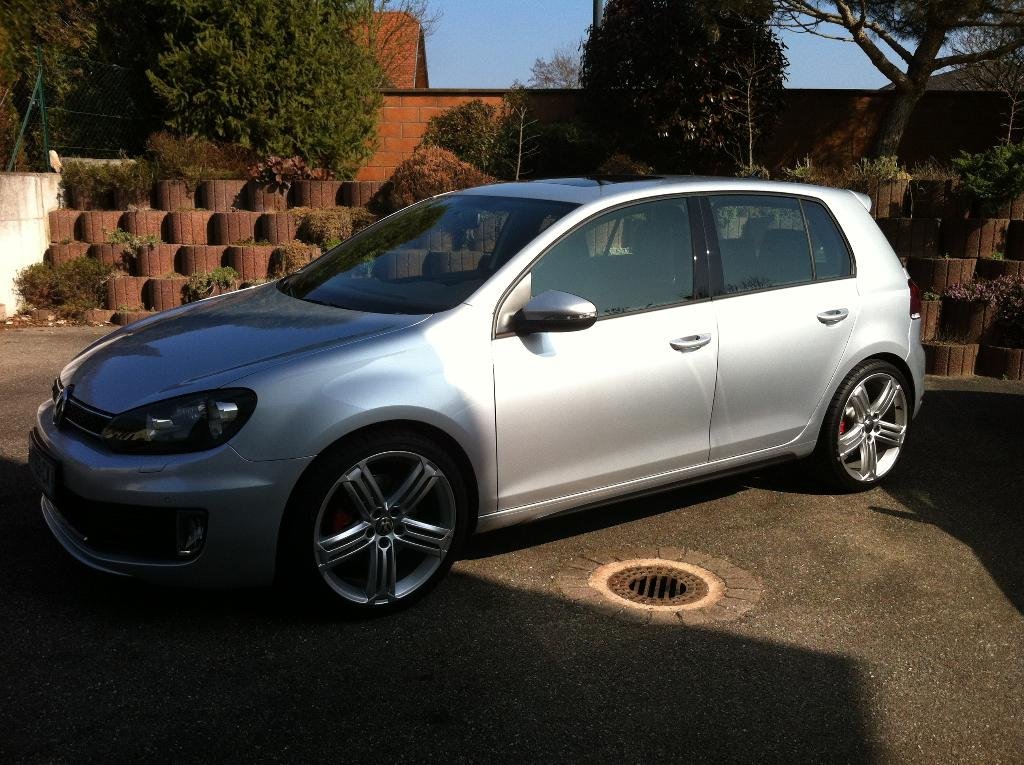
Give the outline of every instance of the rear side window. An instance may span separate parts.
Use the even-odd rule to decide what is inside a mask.
[[[761,195],[714,195],[708,197],[721,256],[724,293],[739,293],[808,282],[814,278],[809,242],[799,199]]]
[[[850,276],[852,272],[851,256],[846,243],[829,213],[822,204],[807,200],[802,201],[807,226],[810,237],[816,279],[820,280]]]

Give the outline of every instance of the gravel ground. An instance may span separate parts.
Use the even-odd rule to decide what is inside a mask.
[[[45,529],[25,462],[25,440],[35,409],[58,369],[102,328],[47,328],[0,333],[0,723],[0,761],[251,760],[507,761],[569,759],[617,762],[668,760],[911,762],[1024,762],[1024,440],[1024,386],[992,380],[932,380],[902,464],[883,489],[845,498],[819,494],[796,467],[786,467],[478,537],[440,588],[410,611],[354,623],[309,615],[272,591],[190,591],[163,589],[91,572],[69,559]],[[694,549],[729,561],[763,580],[761,600],[741,619],[712,626],[638,626],[564,597],[555,578],[580,560],[663,545]]]

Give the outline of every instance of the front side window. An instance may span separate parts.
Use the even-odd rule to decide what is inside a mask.
[[[536,263],[531,272],[531,292],[535,296],[549,290],[563,291],[587,299],[597,307],[599,315],[605,316],[675,304],[692,298],[694,286],[694,264],[689,218],[685,198],[640,203],[597,216],[561,240]]]
[[[571,203],[535,199],[464,194],[444,197],[412,206],[354,236],[298,272],[278,283],[280,290],[296,298],[353,310],[381,313],[423,314],[447,310],[461,303],[479,288],[496,270],[551,224],[578,206]]]
[[[708,197],[721,258],[724,293],[738,293],[808,282],[813,279],[811,253],[800,202],[794,198],[759,195],[716,195]]]

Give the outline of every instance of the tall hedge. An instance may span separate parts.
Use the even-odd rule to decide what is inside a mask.
[[[327,167],[344,176],[352,175],[373,152],[381,95],[376,86],[380,79],[379,67],[365,40],[371,3],[360,0],[333,0],[324,3],[305,0],[248,0],[244,4],[225,0],[168,0],[168,29],[165,46],[148,78],[159,98],[167,105],[167,126],[176,132],[241,144],[263,154],[300,155],[315,165]]]

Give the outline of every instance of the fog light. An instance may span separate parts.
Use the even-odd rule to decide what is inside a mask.
[[[207,515],[206,511],[186,510],[179,510],[177,514],[177,554],[181,557],[194,557],[202,548],[206,535]]]

